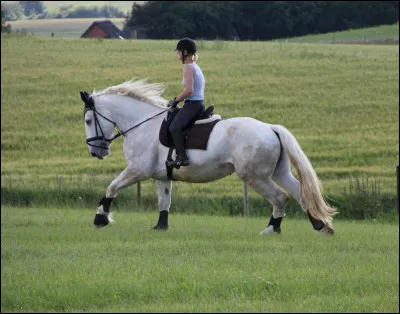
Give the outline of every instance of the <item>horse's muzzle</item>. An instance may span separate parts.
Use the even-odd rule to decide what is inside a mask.
[[[101,160],[105,157],[109,155],[110,152],[108,148],[102,148],[94,147],[90,147],[89,149],[92,157],[96,157]]]
[[[90,154],[93,156],[91,157],[96,157],[101,160],[103,159],[103,156],[99,156],[94,153]]]

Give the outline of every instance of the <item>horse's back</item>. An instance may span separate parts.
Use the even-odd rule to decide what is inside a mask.
[[[229,158],[239,176],[243,172],[249,173],[251,172],[264,173],[273,171],[279,158],[281,151],[281,145],[278,137],[272,129],[271,125],[249,117],[239,117],[224,120],[220,122],[220,127],[225,129]]]
[[[236,147],[240,148],[249,146],[250,145],[261,148],[274,148],[279,145],[279,140],[272,128],[271,125],[250,117],[236,117],[221,121],[221,127],[224,127],[226,129],[226,133],[232,147]]]

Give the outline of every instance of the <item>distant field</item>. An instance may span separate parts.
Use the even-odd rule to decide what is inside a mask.
[[[32,33],[36,35],[48,37],[53,33],[55,37],[70,38],[79,38],[84,32],[94,21],[105,20],[106,18],[84,18],[80,19],[54,19],[32,20],[24,20],[8,22],[11,24],[13,30],[24,30],[29,33]],[[110,20],[122,31],[125,20],[124,18],[108,18],[106,19]]]
[[[351,42],[366,43],[371,42],[385,43],[385,42],[389,43],[398,42],[399,34],[399,23],[391,25],[383,25],[375,27],[366,28],[358,29],[353,29],[344,31],[328,33],[326,34],[310,35],[293,38],[284,39],[278,40],[281,41],[296,43],[342,43]]]
[[[399,24],[385,25],[374,27],[359,29],[323,34],[303,36],[299,37],[275,40],[281,42],[304,43],[336,43],[351,42],[366,43],[372,41],[379,43],[388,44],[398,43],[399,33]],[[94,20],[103,20],[104,18],[96,19],[61,19],[39,20],[22,20],[9,22],[14,30],[21,29],[25,29],[37,35],[49,36],[53,31],[57,37],[75,38],[79,38],[80,36]],[[125,18],[118,19],[110,19],[122,30]]]
[[[81,5],[86,6],[91,6],[98,5],[96,6],[107,5],[111,5],[117,7],[121,10],[125,12],[130,12],[132,8],[133,3],[143,3],[146,1],[42,1],[44,4],[48,9],[50,11],[58,10],[61,6],[68,6],[70,5],[77,6]],[[5,3],[10,2],[19,2],[17,1],[0,1]]]

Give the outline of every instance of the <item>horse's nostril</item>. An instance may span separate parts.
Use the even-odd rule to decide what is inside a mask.
[[[95,153],[91,153],[92,157],[97,157]]]

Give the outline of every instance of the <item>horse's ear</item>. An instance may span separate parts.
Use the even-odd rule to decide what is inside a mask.
[[[87,101],[87,97],[84,97],[87,95],[84,94],[85,92],[80,91],[80,95],[83,102],[86,103]]]
[[[89,94],[85,91],[80,91],[80,94],[81,98],[85,105],[85,108],[90,108],[94,106],[93,100]]]

